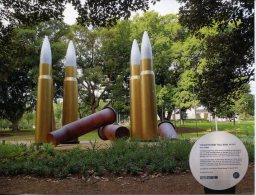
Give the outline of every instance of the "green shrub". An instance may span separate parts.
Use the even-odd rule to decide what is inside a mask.
[[[130,174],[135,175],[143,172],[154,173],[154,172],[173,173],[176,169],[185,170],[189,169],[189,154],[193,144],[187,141],[179,141],[161,140],[155,143],[142,142],[130,142],[122,140],[118,140],[112,144],[108,149],[97,149],[95,146],[90,149],[82,150],[79,146],[69,151],[57,151],[52,145],[46,144],[39,147],[33,145],[29,146],[23,145],[0,144],[0,175],[33,174],[39,176],[50,176],[59,178],[63,178],[70,174],[80,174],[85,176],[92,175],[102,176],[107,172],[119,175],[126,174]],[[244,142],[248,152],[250,161],[254,162],[254,142]]]

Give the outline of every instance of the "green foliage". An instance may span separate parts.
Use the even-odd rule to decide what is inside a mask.
[[[239,99],[239,95],[235,92],[241,89],[244,84],[249,82],[253,75],[254,70],[251,68],[253,63],[253,50],[254,43],[253,39],[254,27],[253,23],[254,13],[253,9],[254,5],[253,1],[246,1],[242,0],[234,1],[216,1],[212,2],[211,0],[202,1],[198,0],[179,0],[179,2],[183,3],[179,13],[180,17],[180,23],[188,28],[194,35],[198,42],[191,44],[196,46],[194,51],[189,52],[192,60],[197,66],[193,70],[198,73],[198,82],[196,91],[201,104],[207,107],[209,111],[216,113],[225,112],[225,110],[230,110],[233,105],[233,101]],[[202,47],[196,47],[199,42]],[[195,50],[199,55],[193,55]],[[188,63],[192,62],[190,59]]]
[[[243,119],[247,119],[254,115],[254,98],[252,94],[249,94],[249,85],[245,85],[243,90],[244,92],[243,94],[242,92],[239,99],[235,101],[234,106],[234,108],[233,108],[236,113],[239,114],[240,118]]]
[[[57,20],[63,19],[63,12],[67,3],[71,3],[75,8],[78,12],[78,17],[77,19],[78,23],[88,26],[90,25],[97,26],[108,26],[116,24],[117,20],[124,18],[127,19],[131,16],[131,12],[141,10],[145,11],[149,8],[149,4],[151,3],[155,4],[157,0],[118,1],[116,0],[108,1],[96,0],[87,0],[82,2],[77,0],[71,0],[63,1],[65,0],[51,1],[34,1],[30,0],[26,1],[20,0],[16,0],[10,1],[6,0],[2,0],[1,5],[0,14],[4,21],[5,20],[12,23],[12,25],[17,24],[23,24],[28,26],[32,26],[37,24],[43,21],[48,21],[52,19]]]
[[[27,27],[21,26],[19,28],[15,28],[2,37],[2,40],[5,40],[3,47],[8,51],[9,55],[0,56],[0,60],[5,68],[0,70],[0,93],[1,91],[0,99],[0,118],[9,120],[12,124],[12,129],[15,131],[19,130],[19,123],[24,113],[32,111],[34,109],[36,101],[36,85],[39,69],[39,58],[42,41],[45,35],[49,36],[51,44],[53,56],[52,62],[53,66],[53,76],[54,84],[58,90],[55,91],[55,99],[61,96],[62,90],[63,75],[61,70],[63,65],[61,60],[63,59],[67,44],[62,40],[65,40],[65,34],[67,31],[67,26],[62,22],[51,21],[47,23],[40,24],[33,29]],[[49,31],[49,28],[54,28],[54,31]]]
[[[178,141],[162,140],[156,143],[151,143],[127,142],[123,140],[118,140],[112,144],[108,149],[98,149],[94,147],[89,149],[83,150],[78,147],[66,152],[55,150],[53,146],[48,144],[42,146],[38,148],[35,146],[0,144],[0,153],[1,157],[0,162],[0,175],[34,174],[38,176],[49,176],[61,178],[65,177],[70,174],[80,174],[85,176],[92,175],[102,176],[106,172],[119,175],[128,174],[134,175],[143,173],[144,172],[151,174],[155,172],[172,173],[178,170],[184,171],[189,169],[189,154],[193,144],[191,142],[183,141]],[[254,161],[254,144],[251,142],[245,142],[249,155],[250,161]]]
[[[69,174],[97,175],[102,176],[106,171],[115,174],[139,174],[143,172],[147,172],[151,173],[156,172],[167,172],[172,173],[178,168],[184,170],[188,169],[188,157],[192,144],[188,142],[179,141],[175,142],[167,140],[163,140],[158,143],[152,144],[145,143],[141,144],[137,142],[127,142],[120,140],[113,143],[109,148],[101,150],[95,148],[84,150],[77,147],[67,152],[62,152],[54,149],[53,145],[43,145],[37,149],[33,146],[1,144],[0,147],[1,154],[0,165],[0,175],[34,174],[38,176],[42,176],[65,177]],[[181,146],[183,151],[178,150]]]

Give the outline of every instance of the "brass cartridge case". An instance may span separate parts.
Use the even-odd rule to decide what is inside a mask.
[[[56,128],[55,118],[54,111],[54,106],[53,108],[54,105],[52,101],[52,108],[51,107],[52,113],[52,124],[51,131],[55,130]],[[54,90],[53,79],[52,81],[52,99],[53,101],[54,95]],[[50,74],[52,77],[52,67],[51,65],[51,70]]]
[[[132,65],[131,68],[130,88],[130,121],[131,135],[131,139],[138,140],[140,140],[142,137],[142,132],[141,113],[141,86],[140,81],[141,83],[140,74],[140,65]]]
[[[72,66],[66,66],[65,69],[64,89],[63,102],[63,107],[62,122],[62,126],[66,125],[79,119],[78,110],[78,87],[76,75],[76,67]],[[64,143],[79,143],[78,138],[75,138],[75,139],[67,141],[61,142]]]
[[[52,127],[52,84],[51,69],[51,65],[47,64],[40,64],[40,68],[38,82],[37,99],[36,120],[35,143],[47,143],[47,136],[50,131],[51,131]]]
[[[78,89],[76,75],[76,67],[72,66],[67,66],[65,69],[64,91],[63,100],[63,109],[62,124],[63,126],[74,121],[78,120],[79,116],[78,115]]]
[[[146,141],[155,140],[158,138],[157,131],[157,116],[156,99],[155,80],[155,76],[153,71],[152,70],[152,59],[142,59],[141,72],[141,107],[142,111],[141,115],[142,125],[142,139]]]

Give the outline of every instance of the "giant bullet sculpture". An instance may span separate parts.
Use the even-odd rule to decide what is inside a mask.
[[[141,80],[141,109],[142,131],[142,136],[145,141],[155,140],[158,138],[157,131],[157,114],[156,101],[155,80],[155,76],[153,71],[152,62],[152,49],[148,35],[146,31],[145,31],[143,35],[141,49],[141,74],[140,72]]]
[[[72,140],[82,135],[97,129],[103,126],[111,124],[115,122],[116,120],[116,113],[113,108],[107,107],[102,110],[98,112],[78,120],[70,123],[64,126],[60,129],[56,131],[49,133],[47,138],[49,142],[55,144],[53,145],[57,145],[65,141]]]
[[[66,55],[65,72],[64,86],[63,105],[62,124],[63,126],[72,122],[78,120],[79,116],[78,115],[78,90],[76,74],[76,59],[75,48],[72,41],[70,41],[68,47]],[[78,139],[74,139],[76,140],[71,140],[67,142],[69,143],[78,143]]]
[[[178,137],[174,126],[171,122],[167,121],[163,121],[159,123],[158,126],[158,132],[160,136],[161,137],[171,139],[177,139]]]
[[[124,139],[128,139],[130,135],[129,129],[127,127],[119,125],[114,125],[113,124],[109,125],[103,126],[98,129],[98,133],[99,137],[103,140],[109,140],[113,141],[117,139],[123,138]]]
[[[142,139],[142,133],[141,112],[141,81],[140,77],[141,65],[141,57],[139,48],[138,44],[136,40],[134,40],[132,46],[131,53],[131,57],[130,61],[131,65],[130,89],[130,121],[131,135],[131,139],[138,140]]]
[[[36,126],[35,139],[36,143],[47,143],[47,135],[52,129],[52,122],[53,118],[52,113],[53,113],[52,108],[52,95],[53,97],[52,89],[53,85],[52,80],[52,60],[50,44],[47,36],[45,36],[41,50],[40,58],[39,73],[38,84],[37,97],[36,122]]]

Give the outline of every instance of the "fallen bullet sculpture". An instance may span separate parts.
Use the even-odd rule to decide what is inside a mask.
[[[49,133],[47,137],[47,141],[56,145],[60,144],[61,142],[71,140],[76,138],[82,135],[90,132],[103,126],[114,123],[116,120],[116,113],[113,108],[109,107],[106,107],[106,108],[100,111],[88,116],[78,120],[70,123],[64,126],[60,129],[56,131]]]
[[[111,141],[122,138],[124,139],[128,139],[130,135],[129,129],[123,126],[119,125],[108,125],[101,127],[98,129],[98,133],[99,137],[103,140],[113,140]]]
[[[174,125],[170,122],[166,121],[164,121],[158,124],[158,132],[160,136],[160,137],[172,139],[177,139],[178,137],[176,132],[175,129]]]

